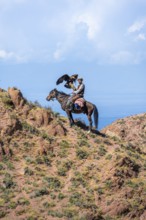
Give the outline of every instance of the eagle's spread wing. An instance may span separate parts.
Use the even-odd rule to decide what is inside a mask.
[[[66,74],[62,76],[57,80],[56,85],[57,85],[63,82],[63,81],[67,81],[70,80],[70,77]]]

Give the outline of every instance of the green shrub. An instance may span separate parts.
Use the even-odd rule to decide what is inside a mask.
[[[113,183],[112,180],[106,180],[105,185],[106,190],[107,189],[111,189]]]
[[[15,209],[16,208],[18,204],[15,202],[13,201],[9,203],[8,208],[13,209]]]
[[[80,148],[82,149],[77,149],[76,154],[79,159],[87,159],[89,155],[89,154],[86,149]]]
[[[63,213],[62,213],[58,211],[53,210],[49,210],[48,213],[49,216],[61,218],[64,216]]]
[[[126,186],[127,185],[132,188],[135,189],[139,187],[139,183],[136,183],[131,180],[129,180],[126,182]]]
[[[7,212],[2,210],[1,212],[0,210],[0,218],[2,218],[6,216]]]
[[[69,153],[68,149],[64,148],[66,149],[61,148],[58,154],[58,156],[62,158],[66,158],[67,157]]]
[[[106,215],[104,219],[107,220],[113,220],[113,217],[112,217],[108,215]]]
[[[71,167],[73,162],[71,161],[64,161],[60,167],[58,167],[58,175],[62,176],[66,176],[67,170],[68,172]]]
[[[60,113],[58,112],[53,112],[53,116],[56,118],[58,118],[60,115]]]
[[[51,160],[47,157],[49,156],[43,156],[44,165],[45,163],[47,166],[51,166]]]
[[[29,200],[26,199],[22,197],[21,196],[18,200],[18,204],[21,205],[27,205],[27,207],[30,203]]]
[[[105,159],[107,160],[111,160],[112,159],[112,155],[110,154],[108,154]]]
[[[14,105],[11,99],[8,95],[5,94],[0,97],[2,101],[5,105],[5,106],[7,109],[11,109],[14,108]]]
[[[86,134],[81,130],[79,130],[79,139],[87,139],[88,138]]]
[[[51,161],[49,157],[45,155],[43,156],[37,156],[36,159],[35,163],[38,164],[46,164],[47,166],[51,166]]]
[[[42,138],[46,140],[51,144],[53,140],[53,138],[51,137],[49,137],[49,135],[43,131],[41,134]]]
[[[101,140],[100,139],[96,139],[93,141],[97,144],[100,144],[101,142]]]
[[[37,134],[38,136],[39,132],[35,127],[34,127],[26,122],[22,122],[22,126],[23,130],[25,130],[31,133],[32,134]]]
[[[71,218],[75,217],[76,215],[77,217],[77,210],[76,209],[72,207],[67,207],[69,208],[65,208],[63,211],[64,216],[70,219]]]
[[[61,183],[59,179],[55,177],[45,177],[46,182],[47,180],[48,186],[50,189],[56,189],[61,188]]]
[[[100,195],[104,194],[104,189],[100,187],[97,189],[97,193]]]
[[[6,162],[7,168],[7,169],[12,170],[14,170],[14,165],[9,161]]]
[[[54,199],[52,200],[56,199],[56,195],[52,192],[50,194],[51,199]]]
[[[13,182],[13,179],[9,173],[6,173],[4,178],[3,182],[6,188],[10,188],[15,187],[16,184]]]
[[[55,207],[57,205],[53,202],[44,202],[43,205],[46,209],[47,208]]]
[[[81,147],[86,146],[86,147],[90,147],[90,145],[87,141],[87,140],[82,139],[78,141],[78,145]]]
[[[5,203],[5,200],[1,198],[0,199],[0,207],[3,207]]]
[[[61,176],[66,176],[67,169],[64,167],[59,167],[58,171],[58,175]]]
[[[98,153],[99,156],[104,156],[107,152],[107,151],[104,146],[101,145],[99,148]]]
[[[28,156],[25,158],[25,160],[27,163],[28,164],[32,164],[34,162],[32,157]]]
[[[31,175],[29,176],[34,175],[34,173],[29,167],[25,167],[24,172],[25,175]]]
[[[77,186],[82,185],[84,187],[86,187],[86,183],[87,184],[85,180],[85,178],[81,173],[77,172],[75,172],[75,174],[73,178],[71,179],[72,185],[75,187],[79,187]]]
[[[66,197],[63,193],[59,193],[58,195],[58,199],[61,200],[65,198]]]
[[[23,146],[24,144],[24,148],[26,151],[31,149],[32,145],[32,144],[28,142],[24,142]]]
[[[63,148],[70,148],[70,144],[65,140],[62,140],[60,144],[60,147]]]
[[[79,192],[75,192],[70,196],[69,201],[70,203],[77,206],[81,207],[82,205],[83,200],[82,199],[82,194],[78,193]]]
[[[0,164],[0,170],[4,170],[5,168],[3,164],[1,162]]]
[[[48,195],[49,194],[49,190],[48,192],[47,188],[43,188],[38,190],[35,192],[35,197],[39,197],[44,195]]]

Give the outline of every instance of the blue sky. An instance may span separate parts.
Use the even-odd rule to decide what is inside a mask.
[[[59,111],[60,108],[57,102],[51,103],[46,102],[45,99],[49,91],[56,87],[55,83],[57,78],[65,73],[70,74],[77,73],[83,78],[86,85],[86,92],[85,97],[92,102],[96,104],[99,109],[101,117],[119,117],[144,112],[146,111],[146,29],[146,0],[140,0],[60,0],[0,0],[0,87],[7,89],[8,87],[15,86],[21,89],[27,99],[34,101],[37,100],[42,104],[47,106],[51,105],[53,109]],[[62,85],[57,88],[68,92]]]

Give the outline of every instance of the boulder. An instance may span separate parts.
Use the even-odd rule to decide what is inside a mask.
[[[26,101],[23,96],[20,90],[19,90],[15,88],[8,88],[8,93],[15,107],[16,108],[20,107],[21,108],[26,102]]]
[[[55,136],[59,135],[60,136],[65,136],[67,131],[64,127],[64,126],[58,123],[59,124],[53,124],[50,126],[49,133],[50,135]]]
[[[28,117],[31,121],[33,125],[39,127],[44,126],[48,126],[53,119],[53,118],[52,114],[45,109],[39,108],[35,109],[33,109],[30,113]]]

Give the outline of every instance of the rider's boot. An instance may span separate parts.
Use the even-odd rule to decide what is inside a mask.
[[[70,102],[70,103],[68,107],[69,111],[73,111],[74,110],[74,106],[73,102]]]
[[[73,102],[71,101],[69,101],[66,106],[69,111],[72,111],[73,109]]]

